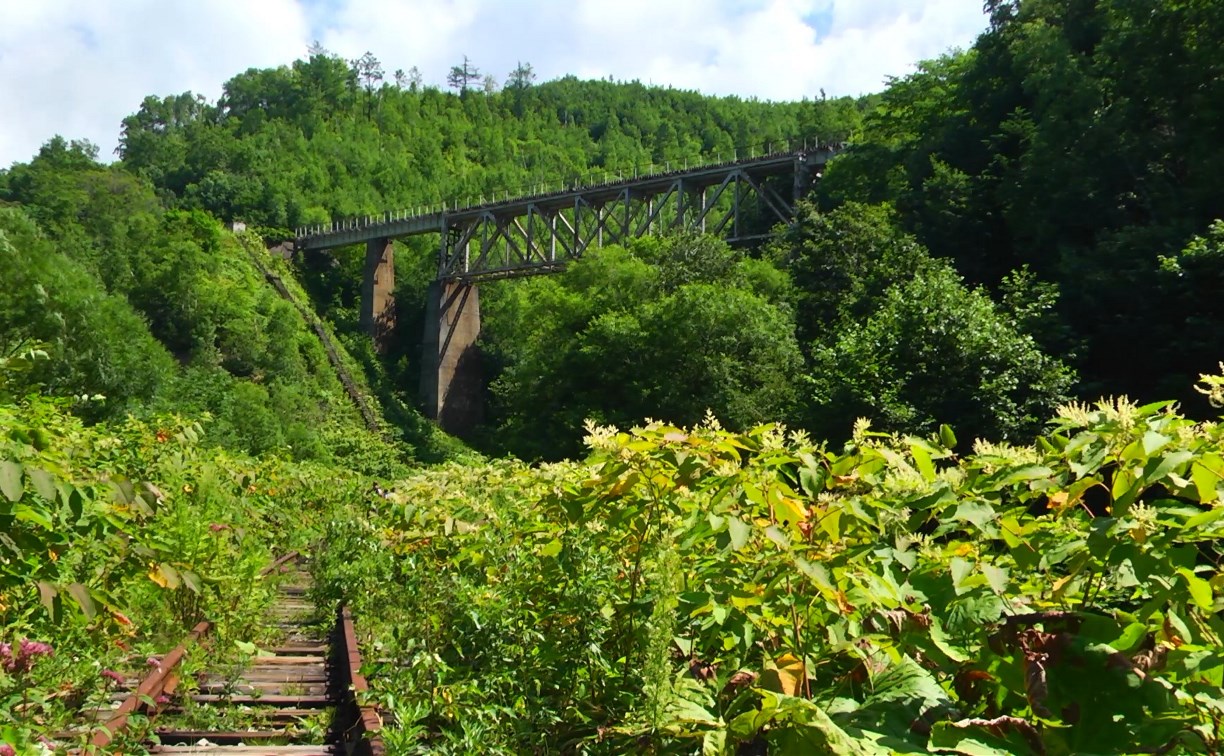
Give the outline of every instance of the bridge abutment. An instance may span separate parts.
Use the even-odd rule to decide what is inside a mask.
[[[395,325],[395,314],[394,291],[395,287],[393,241],[389,238],[377,238],[367,241],[362,291],[360,319],[362,329],[371,336],[379,353],[386,351]]]
[[[427,302],[426,323],[422,354],[421,396],[426,415],[447,432],[462,437],[469,434],[483,420],[483,378],[477,341],[480,331],[479,291],[476,285],[455,280],[438,280],[430,284]]]

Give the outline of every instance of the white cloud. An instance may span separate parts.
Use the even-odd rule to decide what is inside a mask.
[[[594,78],[635,79],[713,93],[783,99],[815,96],[822,88],[830,95],[879,91],[888,76],[910,73],[915,62],[970,43],[985,26],[980,0],[623,0],[611,4],[608,0],[240,0],[47,0],[24,2],[0,3],[0,166],[27,159],[54,133],[96,141],[106,159],[116,146],[121,121],[148,94],[164,95],[190,90],[215,99],[224,81],[244,69],[290,63],[316,38],[338,54],[353,59],[368,50],[380,58],[389,77],[394,70],[418,66],[428,83],[442,85],[447,71],[467,54],[478,68],[502,81],[519,60],[532,63],[542,81],[569,73]]]
[[[205,2],[179,2],[175,0],[125,0],[103,3],[86,0],[46,0],[39,2],[3,2],[0,9],[0,167],[30,158],[42,143],[58,132],[67,138],[87,138],[101,146],[101,157],[109,158],[117,143],[121,118],[135,111],[146,94],[168,95],[189,90],[216,98],[224,81],[246,67],[278,65],[304,54],[310,30],[297,0],[209,0]]]

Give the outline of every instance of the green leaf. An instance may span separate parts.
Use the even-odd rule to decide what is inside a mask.
[[[823,490],[826,474],[824,469],[811,454],[803,453],[799,455],[804,466],[799,469],[800,484],[807,496],[814,497]]]
[[[983,563],[980,567],[991,589],[1000,595],[1005,593],[1010,581],[1008,570],[991,564]]]
[[[1123,467],[1118,469],[1115,473],[1110,487],[1112,500],[1111,513],[1116,517],[1124,517],[1131,505],[1142,489],[1142,483],[1136,479],[1134,473],[1128,468]]]
[[[785,549],[789,549],[790,545],[790,540],[777,526],[771,525],[766,528],[765,533],[766,537],[768,538],[781,548]]]
[[[1054,471],[1049,467],[1042,465],[1025,465],[1009,470],[1001,471],[1000,478],[995,484],[999,489],[1017,483],[1035,480],[1044,480],[1054,476]]]
[[[947,449],[953,449],[957,444],[957,439],[951,427],[946,424],[941,424],[939,428],[939,434],[941,442]]]
[[[1213,459],[1208,459],[1216,455],[1205,455],[1201,458],[1195,460],[1191,467],[1190,474],[1198,495],[1199,501],[1205,505],[1218,500],[1218,485],[1222,476],[1216,471],[1221,460],[1217,457]]]
[[[743,490],[746,498],[751,502],[757,505],[762,509],[768,508],[763,494],[758,487],[747,481],[743,481]]]
[[[50,473],[45,470],[37,468],[28,468],[26,472],[38,495],[50,502],[54,502],[56,499],[57,489],[54,478]]]
[[[759,714],[757,732],[768,723],[770,728],[765,735],[770,753],[785,754],[838,754],[842,756],[882,756],[891,752],[873,742],[852,736],[840,727],[817,704],[805,699],[762,691],[762,696],[776,696],[778,702],[771,707],[763,703],[761,713],[773,709],[772,723],[769,718],[761,722]]]
[[[1186,568],[1179,568],[1178,572],[1186,582],[1193,602],[1200,608],[1206,611],[1211,611],[1214,606],[1213,593],[1210,583],[1202,579]]]
[[[550,558],[554,558],[561,553],[563,545],[559,539],[554,539],[544,546],[541,550],[542,557]]]
[[[950,567],[953,584],[959,594],[962,590],[962,585],[967,578],[973,574],[974,570],[973,564],[963,558],[957,557],[951,560]]]
[[[1194,458],[1193,452],[1187,451],[1175,451],[1149,461],[1144,470],[1143,478],[1149,484],[1161,480],[1172,471]]]
[[[1209,524],[1219,519],[1224,516],[1224,506],[1220,506],[1204,512],[1195,515],[1187,519],[1184,528],[1189,529],[1201,527]]]
[[[991,505],[983,501],[963,501],[957,507],[951,519],[957,521],[966,521],[971,523],[989,537],[993,537],[997,531],[994,525],[996,513]]]
[[[562,498],[561,504],[565,511],[568,520],[572,525],[578,522],[582,519],[583,513],[583,505],[581,501],[573,498]]]
[[[23,494],[22,469],[21,465],[10,460],[2,460],[0,464],[0,491],[10,502],[15,502],[21,499]]]
[[[971,655],[964,649],[954,644],[943,627],[943,623],[938,616],[931,616],[930,637],[935,646],[954,662],[963,663],[970,661]]]
[[[869,685],[865,686],[865,695],[857,710],[838,721],[844,726],[849,725],[902,738],[909,735],[911,723],[920,718],[937,719],[938,712],[947,711],[953,702],[933,674],[908,655],[903,655],[899,659],[871,677]]]
[[[1110,644],[1119,651],[1124,652],[1130,651],[1147,637],[1148,631],[1144,624],[1135,622],[1128,625],[1124,628],[1122,634]]]
[[[796,559],[795,563],[801,572],[808,577],[821,589],[827,591],[835,591],[832,577],[828,570],[823,564],[813,563],[804,559]]]
[[[1155,431],[1149,430],[1144,435],[1142,441],[1142,446],[1145,456],[1150,456],[1155,452],[1167,445],[1173,439]]]
[[[822,515],[819,519],[821,529],[826,533],[835,541],[840,539],[841,535],[841,531],[840,527],[842,514],[841,508],[835,509],[831,508]]]
[[[199,594],[202,590],[202,582],[200,576],[195,572],[188,570],[181,570],[180,575],[184,584],[191,592]]]
[[[997,594],[983,589],[976,589],[967,592],[950,601],[941,612],[945,630],[954,638],[964,638],[979,635],[983,626],[997,622],[1004,612],[1004,602]]]
[[[1013,550],[1025,544],[1021,537],[1023,533],[1023,528],[1014,516],[1009,515],[1001,520],[1001,524],[1000,533],[1008,547]]]
[[[46,511],[23,504],[15,504],[12,509],[12,513],[15,519],[32,523],[47,531],[55,530],[55,525]]]
[[[751,534],[751,526],[739,518],[734,516],[728,518],[727,524],[733,550],[738,551],[742,549],[748,542]]]
[[[54,612],[54,602],[58,592],[55,586],[45,581],[37,581],[37,586],[40,597],[40,601],[50,614]]]
[[[72,522],[79,522],[84,512],[84,495],[77,489],[70,485],[64,484],[61,493],[62,501],[66,501],[72,516]]]
[[[930,454],[922,444],[912,442],[910,445],[911,454],[915,462],[915,466],[926,481],[930,482],[935,480],[936,474],[935,468]]]
[[[960,722],[938,722],[932,726],[928,746],[932,751],[950,752],[967,756],[1010,756],[1032,753],[1034,749],[1019,729],[1025,726],[1017,719],[1015,724],[990,725],[968,720]],[[994,721],[1010,722],[1011,718],[1002,717]]]
[[[96,616],[97,610],[93,599],[88,589],[82,584],[77,581],[68,585],[66,589],[79,606],[86,617],[91,620]]]
[[[1173,631],[1170,635],[1175,635],[1184,643],[1189,643],[1193,641],[1194,637],[1189,627],[1171,605],[1165,612],[1166,625],[1165,630],[1167,633],[1170,627]]]
[[[728,724],[727,735],[738,741],[748,741],[755,737],[760,727],[758,723],[760,716],[764,714],[764,710],[750,710],[733,718]]]
[[[718,729],[707,732],[703,737],[702,744],[702,756],[721,756],[727,752],[727,731],[724,729]]]

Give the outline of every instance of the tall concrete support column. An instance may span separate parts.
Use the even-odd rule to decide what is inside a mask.
[[[378,351],[382,352],[386,350],[395,325],[393,241],[388,238],[378,238],[367,242],[362,291],[360,319],[362,328],[371,336]]]
[[[477,285],[451,280],[431,282],[428,294],[422,357],[421,395],[426,415],[447,432],[462,437],[469,434],[483,420],[483,378],[477,341],[480,330],[479,295]]]

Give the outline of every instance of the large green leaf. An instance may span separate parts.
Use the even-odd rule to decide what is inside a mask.
[[[974,719],[951,722],[938,722],[932,728],[928,746],[935,752],[962,754],[969,756],[1013,756],[1042,753],[1040,737],[1035,727],[1022,719],[1011,717],[1000,717],[990,720]]]
[[[1209,582],[1200,578],[1191,571],[1185,568],[1179,568],[1178,572],[1186,583],[1188,590],[1193,601],[1201,610],[1210,611],[1214,608],[1213,591]]]
[[[94,600],[88,588],[81,583],[75,582],[66,586],[66,590],[73,598],[87,619],[93,620],[97,612]]]
[[[868,739],[852,736],[835,723],[823,709],[813,702],[806,699],[760,690],[760,708],[738,716],[729,724],[728,733],[735,739],[745,741],[753,739],[768,725],[768,731],[763,733],[772,753],[797,756],[815,754],[844,754],[848,756],[883,756],[891,752]]]
[[[842,726],[853,726],[920,744],[923,739],[913,730],[914,723],[923,719],[930,721],[945,718],[953,709],[953,701],[931,673],[909,656],[903,657],[866,681],[863,697],[857,710],[835,720]]]
[[[15,502],[21,499],[23,494],[23,470],[21,465],[11,460],[0,460],[0,491],[10,502]]]
[[[748,542],[752,531],[751,526],[735,515],[728,516],[727,525],[732,549],[736,551],[742,550]]]
[[[50,502],[55,502],[57,494],[57,488],[55,478],[48,471],[38,468],[27,468],[26,472],[37,493],[44,499]]]

